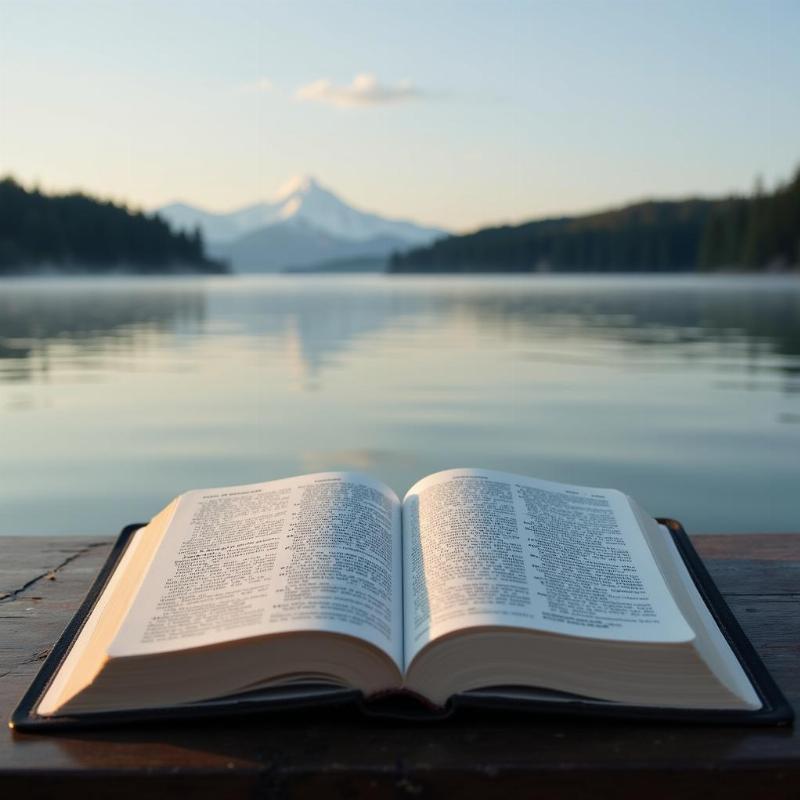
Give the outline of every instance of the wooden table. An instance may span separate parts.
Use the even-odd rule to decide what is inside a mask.
[[[134,797],[139,800],[166,793],[219,799],[239,796],[414,797],[438,790],[441,795],[471,797],[550,796],[627,798],[800,797],[800,732],[789,728],[769,729],[485,717],[430,725],[368,722],[351,715],[323,714],[184,725],[157,725],[123,730],[42,736],[0,731],[0,797]],[[0,537],[0,714],[5,722],[51,646],[75,610],[109,550],[109,542],[84,539]],[[800,534],[773,535],[697,536],[695,544],[752,641],[795,708],[800,710]]]

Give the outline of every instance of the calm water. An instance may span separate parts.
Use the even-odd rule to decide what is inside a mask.
[[[351,468],[373,472],[401,493],[428,472],[455,466],[482,466],[564,481],[622,488],[637,497],[652,514],[679,517],[692,532],[800,530],[800,280],[780,278],[417,278],[278,276],[257,278],[6,281],[0,285],[0,533],[115,533],[123,523],[147,518],[176,494],[189,488],[257,481],[324,469]]]

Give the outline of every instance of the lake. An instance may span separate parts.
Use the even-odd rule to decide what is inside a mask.
[[[376,275],[6,280],[0,283],[0,534],[115,534],[124,523],[146,519],[176,494],[191,488],[251,482],[340,467],[370,472],[402,493],[424,474],[449,467],[477,466],[569,482],[620,488],[636,497],[651,514],[680,518],[690,532],[800,531],[800,279],[787,277],[606,276],[410,277]]]

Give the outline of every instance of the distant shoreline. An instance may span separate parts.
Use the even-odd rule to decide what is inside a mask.
[[[24,282],[73,281],[113,282],[122,280],[145,281],[197,279],[254,280],[265,279],[281,281],[308,281],[319,277],[327,282],[359,280],[382,280],[401,281],[421,278],[432,281],[452,279],[462,281],[494,279],[503,280],[507,279],[553,281],[569,281],[587,279],[599,280],[640,279],[643,283],[656,279],[729,279],[733,278],[765,280],[800,279],[800,268],[795,269],[751,271],[737,270],[693,271],[578,271],[571,272],[515,271],[461,271],[439,272],[431,271],[409,272],[308,271],[254,272],[201,272],[195,271],[146,273],[121,271],[97,272],[70,272],[48,271],[6,273],[0,274],[0,283]]]

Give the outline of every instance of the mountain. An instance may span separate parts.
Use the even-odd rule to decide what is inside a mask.
[[[239,272],[274,272],[301,267],[309,267],[331,261],[370,256],[388,259],[389,253],[409,247],[409,243],[396,237],[378,236],[362,240],[347,239],[333,235],[301,219],[268,225],[228,242],[209,242],[208,249],[214,256],[228,262]]]
[[[712,208],[711,201],[699,200],[646,202],[611,211],[581,216],[536,220],[519,225],[488,228],[435,242],[429,247],[414,249],[392,257],[390,270],[394,272],[549,272],[688,271],[694,268],[704,226]]]
[[[215,213],[183,203],[174,203],[157,210],[174,227],[185,230],[200,229],[211,253],[216,257],[227,259],[236,271],[265,272],[279,271],[288,267],[305,267],[317,263],[349,258],[388,256],[393,252],[427,245],[446,234],[444,230],[418,225],[409,221],[386,218],[354,208],[310,177],[294,178],[282,187],[271,201],[258,203],[227,213]]]
[[[521,272],[542,271],[565,272],[681,272],[725,270],[800,270],[800,169],[791,180],[777,186],[771,194],[760,191],[749,197],[640,202],[613,210],[579,216],[533,221],[518,225],[483,229],[467,235],[446,237],[424,247],[393,254],[389,269],[393,272]]]

